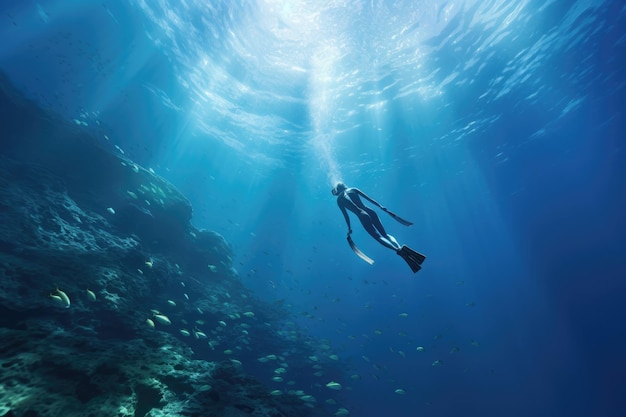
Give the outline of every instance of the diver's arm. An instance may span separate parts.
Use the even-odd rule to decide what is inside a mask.
[[[364,193],[360,190],[359,189],[355,189],[356,192],[361,196],[373,204],[380,208],[384,211],[386,210],[386,208],[376,201]]]

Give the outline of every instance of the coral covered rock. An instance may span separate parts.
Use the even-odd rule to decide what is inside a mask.
[[[190,223],[192,210],[188,200],[167,181],[127,159],[109,152],[88,134],[48,114],[21,98],[0,76],[0,104],[5,131],[0,148],[0,374],[0,416],[21,417],[74,416],[187,416],[237,416],[274,417],[327,415],[294,395],[271,396],[271,389],[244,371],[246,364],[270,350],[304,358],[311,354],[306,337],[293,332],[286,336],[277,320],[288,317],[280,307],[267,305],[255,299],[242,284],[232,266],[230,246],[218,233],[196,230]]]

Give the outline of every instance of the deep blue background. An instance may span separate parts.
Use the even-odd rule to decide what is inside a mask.
[[[338,76],[331,96],[335,103],[321,137],[331,137],[330,156],[320,156],[315,128],[315,93],[307,72],[280,85],[265,80],[284,76],[250,64],[227,40],[237,22],[249,23],[266,7],[262,1],[218,6],[203,21],[192,13],[188,25],[209,27],[204,45],[210,65],[227,75],[206,85],[219,99],[233,100],[233,113],[224,112],[218,99],[199,107],[191,89],[183,85],[192,70],[181,57],[194,54],[187,43],[179,42],[181,56],[172,52],[185,31],[170,37],[145,14],[140,2],[35,1],[1,2],[0,67],[26,95],[68,119],[87,122],[85,129],[176,184],[194,204],[194,225],[220,231],[233,246],[242,279],[263,299],[291,304],[295,320],[319,339],[327,339],[346,367],[346,375],[332,375],[345,386],[339,394],[322,387],[331,378],[310,376],[310,387],[320,403],[331,394],[355,416],[398,415],[618,416],[626,409],[623,391],[626,381],[624,294],[626,290],[626,172],[624,100],[626,45],[624,6],[619,1],[587,2],[434,2],[428,5],[371,2],[371,11],[357,1],[332,11],[360,22],[341,33],[363,48],[361,54],[347,55],[337,72],[341,76],[373,66],[381,76],[352,86]],[[389,232],[429,257],[415,277],[396,255],[374,243],[353,221],[355,242],[377,262],[370,267],[354,256],[345,242],[345,225],[330,193],[329,165],[333,161],[346,184],[359,187],[392,210],[416,223],[409,229],[380,214]],[[405,56],[389,54],[392,32],[379,43],[367,34],[382,31],[376,13],[402,16],[421,8],[437,8],[437,19],[450,12],[449,19],[417,46],[428,50],[414,65],[404,65],[417,45],[408,43]],[[275,130],[276,144],[260,140],[261,127],[238,122],[247,114],[280,116],[285,123]],[[365,110],[367,92],[385,102],[380,112]],[[227,94],[240,82],[253,92],[236,99]],[[417,80],[440,94],[420,94],[421,90],[408,88]],[[406,37],[427,26],[425,21],[410,27]],[[352,108],[358,113],[348,122],[340,116]],[[488,44],[496,29],[502,29],[500,41]],[[227,143],[228,134],[242,142],[242,148]],[[202,122],[215,128],[214,135],[198,127]],[[482,7],[493,10],[492,20],[486,19]],[[255,36],[263,45],[277,40]],[[404,397],[393,393],[398,387],[407,391]]]

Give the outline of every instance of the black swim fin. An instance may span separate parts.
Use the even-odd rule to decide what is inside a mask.
[[[401,249],[397,250],[397,254],[403,258],[407,263],[410,267],[413,272],[414,273],[418,272],[421,268],[422,262],[427,258],[423,255],[404,245],[403,245]]]
[[[413,223],[409,221],[402,218],[401,217],[385,208],[381,209],[392,217],[397,221],[402,224],[406,226],[410,226],[414,224]]]

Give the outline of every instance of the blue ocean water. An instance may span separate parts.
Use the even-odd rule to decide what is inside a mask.
[[[287,305],[297,322],[321,344],[330,344],[344,367],[342,401],[354,416],[533,415],[618,416],[626,409],[623,393],[626,373],[623,295],[626,289],[626,183],[625,130],[626,7],[619,1],[496,1],[313,1],[265,0],[215,3],[199,1],[4,1],[0,7],[0,68],[26,96],[101,138],[103,143],[171,181],[190,199],[194,208],[193,225],[220,232],[235,249],[235,263],[245,285],[263,299]],[[415,225],[408,228],[379,212],[388,233],[427,256],[422,270],[414,276],[402,259],[370,238],[353,217],[354,242],[376,262],[371,267],[353,254],[345,240],[346,226],[329,190],[338,179],[358,188]],[[315,385],[317,376],[301,375]]]

